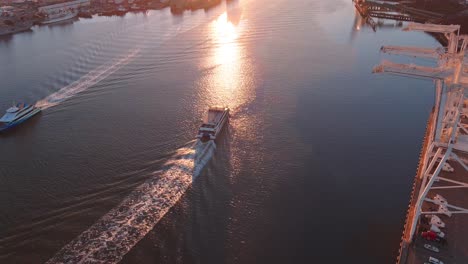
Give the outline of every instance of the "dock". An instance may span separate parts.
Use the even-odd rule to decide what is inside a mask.
[[[394,2],[377,1],[365,0],[354,0],[355,6],[363,16],[369,16],[379,18],[386,18],[395,20],[406,21],[429,22],[429,21],[434,22],[438,21],[444,17],[444,15],[440,13],[426,10],[409,6],[404,3]]]
[[[446,37],[447,47],[429,48],[389,46],[382,47],[381,51],[385,53],[430,59],[435,60],[437,67],[420,66],[415,64],[401,64],[385,61],[374,68],[374,73],[386,73],[434,80],[435,103],[428,121],[418,168],[414,182],[401,242],[399,255],[397,259],[397,264],[442,263],[468,263],[468,128],[468,71],[468,57],[465,52],[468,45],[468,35],[460,35],[460,25],[442,25],[411,23],[403,30],[408,31],[420,31],[437,34],[442,34]]]
[[[404,3],[394,2],[379,1],[365,0],[353,0],[355,8],[359,13],[374,30],[377,23],[373,20],[378,19],[388,19],[405,22],[432,23],[438,23],[444,18],[444,14],[413,7],[409,6]]]

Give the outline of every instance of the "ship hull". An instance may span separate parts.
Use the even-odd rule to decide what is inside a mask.
[[[222,131],[224,127],[228,121],[229,117],[229,111],[228,107],[223,109],[210,109],[208,112],[208,116],[206,122],[200,127],[197,137],[202,143],[206,142],[210,140],[215,140]],[[213,115],[210,117],[210,113]]]
[[[75,18],[77,15],[77,13],[73,13],[57,18],[56,18],[40,22],[42,23],[40,24],[45,24],[43,25],[57,23],[70,20]]]
[[[42,111],[41,110],[40,108],[35,108],[27,114],[15,121],[8,123],[2,126],[0,126],[0,133],[5,132],[8,130],[13,128],[21,124],[31,118]]]

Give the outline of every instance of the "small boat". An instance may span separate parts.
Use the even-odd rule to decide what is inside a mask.
[[[229,108],[225,107],[210,107],[204,120],[203,124],[200,126],[197,137],[202,142],[206,142],[210,140],[215,140],[216,138],[222,130],[229,118]]]
[[[30,105],[22,103],[13,106],[7,109],[5,114],[4,116],[0,118],[0,132],[4,131],[17,125],[25,121],[41,111],[41,109],[33,105]]]

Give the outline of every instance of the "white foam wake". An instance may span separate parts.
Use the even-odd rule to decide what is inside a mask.
[[[113,209],[80,235],[60,250],[47,263],[118,263],[128,251],[151,230],[168,211],[177,202],[214,154],[215,143],[211,141],[204,144],[197,142],[191,147],[179,149],[173,159],[166,163],[166,169],[150,178],[136,189],[119,205]]]
[[[139,49],[135,49],[124,57],[117,59],[106,64],[102,65],[83,76],[79,79],[68,85],[62,88],[56,92],[37,102],[36,101],[36,106],[45,109],[56,105],[68,99],[81,92],[98,83],[112,74],[125,65],[134,57],[139,53]]]

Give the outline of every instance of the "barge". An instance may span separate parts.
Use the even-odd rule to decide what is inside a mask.
[[[199,129],[198,133],[196,137],[202,142],[207,142],[211,140],[215,140],[221,132],[225,125],[228,121],[229,117],[229,108],[225,107],[210,107],[208,110],[203,122]]]

